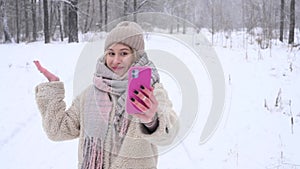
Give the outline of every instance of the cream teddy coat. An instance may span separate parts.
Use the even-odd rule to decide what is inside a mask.
[[[159,124],[157,129],[153,133],[149,133],[143,124],[139,123],[137,119],[128,126],[128,131],[125,137],[122,145],[119,154],[115,155],[108,151],[104,151],[103,161],[104,169],[157,169],[158,155],[157,146],[163,146],[171,144],[175,137],[178,131],[179,125],[177,116],[173,110],[172,105],[162,84],[158,83],[154,87],[154,94],[159,103],[158,110],[158,116]],[[79,138],[78,155],[78,168],[80,168],[83,160],[83,138],[84,134],[83,123],[84,115],[83,111],[86,93],[92,86],[89,87],[73,100],[72,105],[67,109],[64,101],[65,93],[63,82],[49,82],[40,84],[35,88],[36,96],[36,101],[42,116],[43,127],[50,140],[59,141]],[[112,127],[110,127],[111,121],[109,123],[108,134],[104,142],[104,150],[110,150],[112,141]],[[113,117],[117,98],[113,95],[110,95],[113,102],[113,107],[110,116]]]

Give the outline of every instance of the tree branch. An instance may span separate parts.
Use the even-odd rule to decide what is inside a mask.
[[[147,0],[145,0],[141,3],[140,4],[137,8],[137,11],[142,7],[148,2],[150,1]],[[135,10],[135,12],[136,12],[136,11]]]

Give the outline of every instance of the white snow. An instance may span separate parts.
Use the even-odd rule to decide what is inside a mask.
[[[300,168],[300,153],[299,149],[300,133],[300,53],[298,48],[291,49],[285,44],[274,42],[271,49],[260,50],[256,43],[243,45],[243,35],[240,31],[231,33],[232,43],[231,48],[229,42],[221,41],[222,35],[215,36],[214,48],[217,53],[223,67],[226,87],[226,97],[224,113],[219,126],[212,138],[204,144],[200,145],[199,140],[206,117],[205,113],[198,115],[195,124],[184,140],[170,150],[159,157],[159,169],[175,169],[224,168],[228,169],[237,168],[245,169],[274,168]],[[0,44],[1,55],[0,70],[0,91],[1,95],[0,120],[0,160],[1,168],[10,169],[38,168],[49,169],[77,168],[77,148],[78,140],[59,142],[50,141],[42,129],[42,120],[35,102],[34,94],[35,86],[42,82],[46,82],[45,78],[38,72],[33,63],[35,59],[40,60],[41,64],[60,77],[65,82],[67,106],[71,104],[73,96],[73,82],[75,67],[81,51],[86,43],[71,44],[59,43],[43,44],[43,42],[37,42],[26,44]],[[188,56],[181,60],[188,65],[191,72],[200,75],[195,78],[199,93],[202,94],[199,101],[204,107],[199,107],[199,111],[209,111],[211,95],[210,83],[203,67],[200,62],[191,62]],[[172,83],[172,76],[162,72],[162,79],[175,106],[175,110],[180,112],[181,106],[180,89],[177,81],[168,87],[168,83]],[[156,46],[170,49],[173,53],[182,53],[181,48],[157,41]],[[276,98],[280,89],[281,91],[279,105],[275,106]],[[203,33],[210,39],[210,34],[205,30]],[[295,123],[291,126],[291,117]],[[154,46],[149,42],[150,47],[157,48]],[[91,65],[93,70],[96,65]]]

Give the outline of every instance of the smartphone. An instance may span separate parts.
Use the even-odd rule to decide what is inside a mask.
[[[139,87],[142,85],[146,88],[150,89],[151,83],[151,78],[152,70],[150,67],[144,66],[134,66],[130,68],[128,72],[128,84],[127,89],[126,108],[126,112],[130,114],[142,113],[141,112],[131,101],[131,98],[133,98],[141,103],[144,103],[134,94],[134,90],[140,91],[141,88]]]

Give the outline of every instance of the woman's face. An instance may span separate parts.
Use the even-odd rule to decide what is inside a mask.
[[[108,67],[109,68],[116,74],[120,76],[124,75],[130,67],[134,60],[134,57],[133,52],[130,47],[129,47],[126,45],[118,43],[117,43],[115,44],[114,44],[109,47],[106,52],[106,56],[105,60]]]

